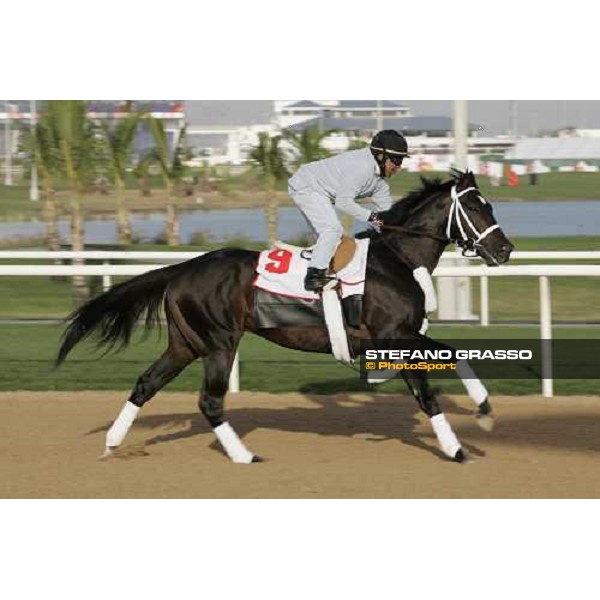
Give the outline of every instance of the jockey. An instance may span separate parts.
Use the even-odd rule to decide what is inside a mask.
[[[380,212],[389,209],[392,203],[389,185],[383,180],[398,172],[404,158],[408,156],[406,139],[395,130],[382,130],[374,136],[368,148],[350,151],[315,162],[303,165],[289,180],[288,191],[290,197],[306,217],[318,235],[312,254],[304,284],[306,290],[320,292],[327,283],[333,279],[327,275],[328,266],[343,233],[343,228],[336,214],[334,207],[355,218],[368,223],[379,233],[383,225],[379,212],[372,212],[356,203],[355,198],[371,197]]]

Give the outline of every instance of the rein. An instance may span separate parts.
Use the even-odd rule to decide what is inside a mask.
[[[427,231],[407,228],[400,226],[385,225],[384,223],[383,228],[388,230],[395,231],[418,237],[425,237],[446,243],[452,241],[451,239],[434,234]]]

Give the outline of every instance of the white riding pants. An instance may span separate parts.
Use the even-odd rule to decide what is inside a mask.
[[[297,191],[289,187],[288,192],[291,199],[303,213],[318,236],[316,243],[313,249],[309,266],[314,268],[323,269],[328,267],[343,233],[343,227],[330,200],[327,196],[308,190]]]

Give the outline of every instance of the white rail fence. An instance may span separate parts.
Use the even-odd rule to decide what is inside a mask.
[[[0,260],[12,259],[21,260],[102,260],[105,264],[85,265],[65,265],[61,264],[41,265],[24,264],[16,265],[0,265],[0,276],[102,276],[104,289],[109,288],[112,276],[133,276],[163,267],[165,262],[178,262],[196,257],[204,253],[174,252],[64,251],[57,252],[37,251],[0,251]],[[552,339],[551,300],[550,277],[600,277],[600,265],[562,264],[547,264],[505,265],[497,267],[489,267],[481,265],[443,266],[443,261],[434,273],[434,277],[481,277],[481,325],[489,325],[488,277],[534,276],[539,278],[540,338],[544,340]],[[519,260],[600,260],[600,252],[513,252],[512,259]],[[553,397],[552,357],[549,353],[549,345],[541,345],[546,353],[542,358],[542,394],[546,397]],[[230,380],[230,391],[239,392],[239,357],[236,356]],[[162,261],[162,264],[132,264],[118,265],[110,264],[110,260]],[[445,253],[444,257],[455,259],[457,254]]]

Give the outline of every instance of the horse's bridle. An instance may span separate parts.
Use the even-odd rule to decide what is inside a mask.
[[[479,243],[486,238],[491,233],[499,228],[499,224],[492,225],[482,232],[478,231],[469,218],[460,201],[461,197],[471,191],[480,191],[475,187],[469,187],[458,193],[454,184],[451,189],[451,195],[452,201],[446,229],[446,236],[449,241],[454,241],[462,250],[463,256],[472,257],[478,256],[477,248],[483,244]],[[461,239],[452,239],[450,234],[453,222],[454,220],[460,233]],[[476,237],[469,237],[465,229],[466,224]]]
[[[495,224],[489,227],[484,231],[480,233],[472,223],[461,203],[460,198],[467,193],[473,191],[480,191],[475,187],[469,187],[458,193],[454,184],[451,189],[451,203],[445,237],[440,236],[427,231],[391,225],[383,225],[383,229],[398,231],[409,235],[425,237],[446,243],[453,242],[462,249],[462,255],[471,258],[478,257],[477,248],[483,246],[480,242],[486,238],[490,233],[499,228],[499,224]],[[456,223],[460,234],[460,238],[452,238],[450,234],[453,222]],[[474,233],[476,237],[469,237],[465,229],[465,224]]]

